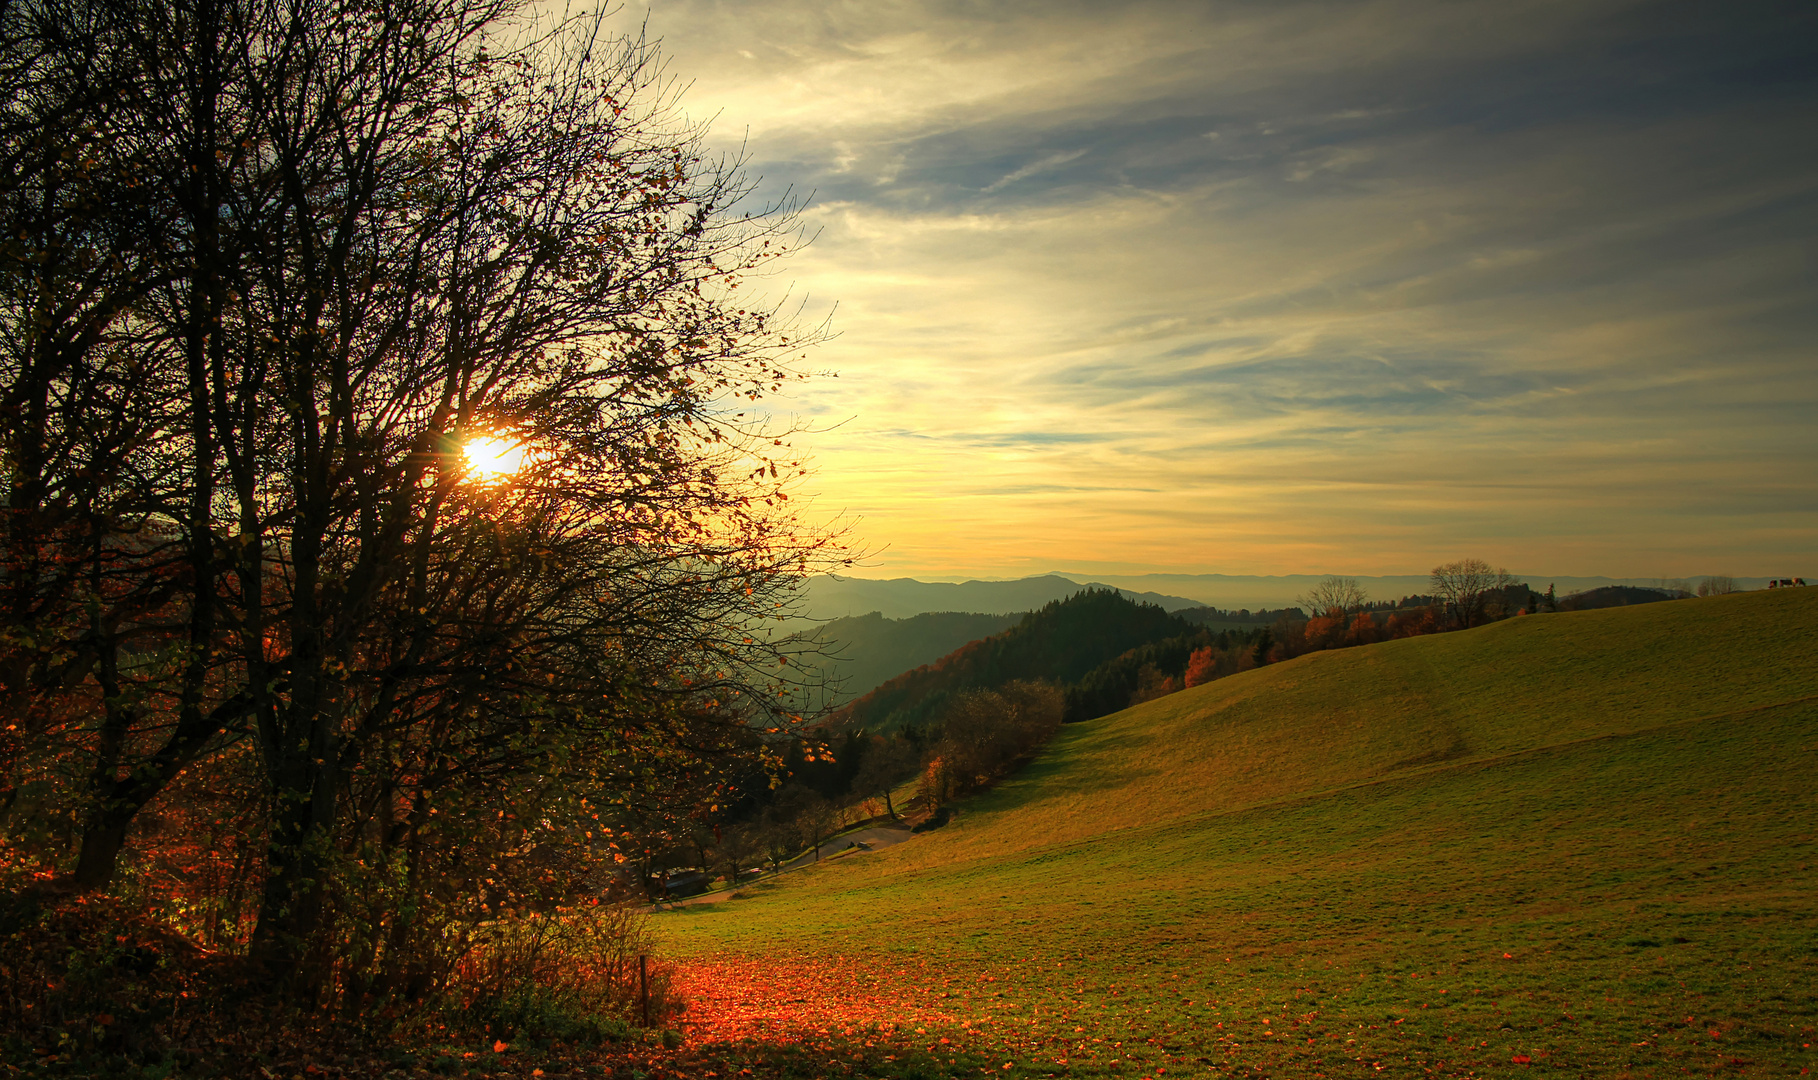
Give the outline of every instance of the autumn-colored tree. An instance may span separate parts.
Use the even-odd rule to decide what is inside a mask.
[[[1216,646],[1209,645],[1194,651],[1190,656],[1188,665],[1184,675],[1184,684],[1187,689],[1212,681],[1218,677],[1220,657]]]
[[[1438,632],[1442,627],[1438,613],[1433,607],[1419,607],[1391,613],[1384,627],[1384,635],[1390,638],[1409,637]]]
[[[591,15],[500,38],[511,0],[405,0],[403,4],[51,0],[4,8],[10,134],[52,117],[57,130],[100,132],[95,178],[41,168],[7,194],[7,272],[28,284],[6,316],[17,329],[91,278],[87,306],[14,352],[0,447],[23,486],[9,503],[6,677],[36,731],[56,695],[91,678],[97,691],[64,697],[85,805],[76,885],[106,884],[135,815],[225,745],[250,742],[262,854],[254,951],[278,977],[310,990],[353,970],[358,994],[409,983],[393,961],[482,905],[526,903],[644,817],[671,815],[722,786],[716,762],[770,754],[750,725],[788,723],[775,646],[756,627],[831,547],[786,512],[796,461],[749,410],[784,381],[805,336],[734,290],[794,243],[793,207],[734,213],[751,193],[736,164],[711,158],[676,110],[644,42],[612,39]],[[77,192],[71,215],[33,218],[27,203],[49,192]],[[62,40],[94,43],[68,71],[43,62]],[[9,143],[15,164],[81,148]],[[79,254],[32,279],[42,251]],[[27,463],[40,444],[58,460]]]
[[[1347,624],[1343,614],[1336,608],[1332,608],[1330,614],[1317,615],[1309,619],[1301,630],[1306,646],[1309,650],[1317,650],[1343,647],[1347,643],[1345,639]]]
[[[957,794],[954,772],[942,755],[934,753],[924,762],[918,785],[918,794],[926,806],[932,809],[941,807]]]
[[[1137,686],[1131,697],[1130,705],[1134,705],[1178,692],[1184,686],[1181,678],[1161,671],[1159,667],[1152,663],[1144,665],[1139,671]]]

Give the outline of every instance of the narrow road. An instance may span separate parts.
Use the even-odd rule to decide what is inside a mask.
[[[847,832],[830,839],[821,845],[819,859],[812,849],[784,864],[779,871],[754,878],[740,884],[739,889],[773,880],[778,876],[837,858],[857,856],[899,844],[914,836],[907,825],[873,825]],[[654,912],[699,904],[719,902],[730,898],[737,889],[726,889],[653,905],[644,910]]]

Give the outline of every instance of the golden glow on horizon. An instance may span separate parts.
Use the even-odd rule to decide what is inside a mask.
[[[813,510],[851,523],[866,577],[1019,577],[1038,572],[1416,575],[1454,558],[1615,577],[1808,576],[1818,557],[1810,405],[1818,393],[1802,318],[1811,290],[1785,237],[1798,231],[1785,201],[1811,163],[1788,156],[1786,92],[1714,81],[1710,97],[1650,100],[1648,114],[1537,97],[1522,80],[1540,55],[1581,69],[1586,93],[1630,93],[1581,47],[1583,12],[1487,5],[1465,33],[1416,5],[1310,19],[1298,8],[1171,5],[1055,10],[1053,5],[758,5],[737,21],[702,0],[643,6],[720,138],[739,136],[754,168],[824,192],[804,217],[816,238],[763,293],[809,297],[809,325],[838,305],[837,336],[806,362],[841,378],[800,383],[768,406],[811,435]],[[1458,99],[1523,111],[1515,128],[1438,121]],[[1737,63],[1715,46],[1695,62],[1616,3],[1660,63]],[[1751,57],[1761,45],[1713,15],[1710,34]],[[1405,104],[1357,107],[1358,84]],[[1734,226],[1735,206],[1762,208],[1748,229]]]
[[[517,473],[522,468],[525,458],[525,449],[521,444],[500,437],[483,437],[467,440],[463,446],[463,454],[469,467],[483,479],[493,479]]]

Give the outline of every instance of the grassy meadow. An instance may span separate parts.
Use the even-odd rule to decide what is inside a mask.
[[[723,1047],[708,1063],[779,1075],[998,1076],[1570,1076],[1805,1075],[1818,1058],[1818,590],[1791,590],[1508,620],[1477,630],[1304,656],[1064,729],[1040,758],[996,790],[962,804],[952,824],[885,851],[833,860],[735,899],[659,915],[659,930],[693,997],[691,1040]]]

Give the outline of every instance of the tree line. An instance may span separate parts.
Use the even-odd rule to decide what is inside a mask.
[[[697,827],[694,841],[669,855],[716,868],[730,882],[762,852],[772,867],[820,845],[831,832],[861,820],[898,817],[893,791],[915,778],[916,817],[941,821],[940,810],[957,797],[987,788],[1026,761],[1064,724],[1089,720],[1224,677],[1313,652],[1480,626],[1514,616],[1693,595],[1691,588],[1605,589],[1560,598],[1550,584],[1544,594],[1480,559],[1463,559],[1434,567],[1430,593],[1373,600],[1354,577],[1327,577],[1299,598],[1297,606],[1264,612],[1225,613],[1209,608],[1171,614],[1105,590],[1087,590],[1031,613],[1009,631],[970,643],[943,659],[895,677],[834,715],[843,730],[821,742],[795,741],[785,750],[782,787],[754,790],[732,807],[728,826],[717,831]],[[1093,657],[1128,639],[1147,639],[1071,677]],[[1698,593],[1713,596],[1735,587],[1726,579],[1710,579]]]
[[[666,848],[655,850],[642,870],[643,887],[655,899],[669,894],[678,879],[663,867],[687,866],[686,891],[704,891],[717,877],[730,887],[761,865],[774,872],[792,860],[811,854],[818,861],[826,841],[838,831],[866,821],[897,822],[912,812],[921,829],[945,824],[952,801],[988,788],[1013,773],[1048,742],[1064,721],[1065,696],[1047,682],[1015,680],[994,688],[968,688],[944,697],[932,723],[877,735],[856,728],[820,742],[808,737],[791,741],[784,754],[779,786],[756,785],[727,805],[712,824],[702,823],[673,837]],[[912,806],[897,800],[897,789],[913,780]]]
[[[1086,589],[1070,597],[1048,603],[1006,631],[967,644],[935,662],[898,675],[833,713],[831,724],[880,732],[935,724],[952,699],[969,689],[1003,686],[1018,680],[1047,682],[1061,687],[1075,683],[1111,658],[1153,642],[1195,632],[1194,626],[1155,605],[1130,601],[1111,589]]]

